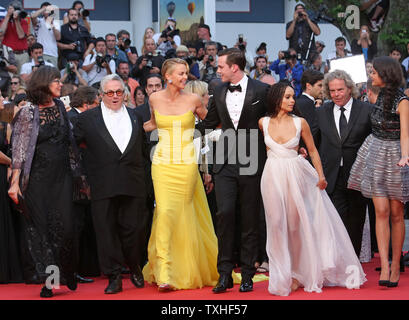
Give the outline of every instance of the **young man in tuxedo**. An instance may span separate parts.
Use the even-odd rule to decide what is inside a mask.
[[[319,98],[322,99],[322,92],[324,75],[321,72],[313,70],[306,70],[303,74],[301,78],[302,93],[296,100],[295,109],[308,123],[310,127],[312,134],[315,140],[318,129],[317,126],[317,120],[316,111],[315,100]]]
[[[240,292],[246,292],[254,290],[252,279],[256,271],[255,266],[258,253],[258,224],[261,201],[260,186],[260,180],[266,158],[266,149],[263,136],[258,127],[258,120],[266,114],[265,100],[267,91],[269,86],[259,81],[248,78],[244,72],[246,60],[242,51],[236,48],[229,48],[219,52],[218,69],[222,82],[215,87],[212,98],[210,102],[208,114],[202,125],[207,129],[214,129],[221,124],[222,133],[216,146],[213,170],[218,211],[216,215],[216,234],[218,238],[218,271],[220,275],[219,281],[213,289],[213,293],[221,293],[233,287],[232,271],[234,267],[234,251],[236,215],[240,214],[241,228],[241,263],[242,281],[240,287]],[[236,210],[240,206],[240,210]]]
[[[108,75],[102,79],[101,84],[102,101],[100,106],[78,115],[74,129],[74,134],[78,144],[85,144],[84,160],[87,171],[91,195],[91,210],[96,234],[99,258],[101,271],[109,277],[109,283],[105,291],[108,295],[122,291],[121,269],[123,265],[127,265],[131,272],[131,281],[136,287],[141,288],[145,285],[140,266],[142,253],[146,237],[148,213],[146,205],[146,163],[148,159],[146,139],[143,129],[143,119],[123,104],[125,85],[121,78],[117,75]]]
[[[361,248],[362,236],[365,219],[367,202],[360,192],[346,188],[351,168],[356,158],[359,149],[371,131],[371,123],[370,116],[372,105],[356,99],[358,91],[350,76],[344,71],[336,70],[324,76],[324,93],[331,102],[327,102],[321,107],[317,109],[318,137],[319,151],[326,179],[328,183],[326,190],[339,214],[348,232],[357,255],[359,258]]]

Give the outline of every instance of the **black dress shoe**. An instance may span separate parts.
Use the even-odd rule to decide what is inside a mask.
[[[40,297],[45,298],[49,298],[53,297],[53,292],[50,288],[49,290],[45,285],[44,288],[43,286],[40,293]]]
[[[75,291],[77,288],[77,278],[76,274],[71,274],[66,276],[66,285],[70,290]]]
[[[143,288],[144,286],[144,278],[142,273],[139,267],[137,267],[137,269],[132,273],[131,274],[130,278],[132,283],[138,288]]]
[[[115,276],[111,276],[109,279],[109,283],[105,290],[105,294],[114,294],[118,293],[122,291],[122,279],[121,275],[117,275]]]
[[[226,292],[227,289],[229,289],[233,288],[233,280],[231,276],[223,275],[221,275],[219,279],[217,285],[211,290],[215,293],[221,293]]]
[[[248,292],[253,291],[253,281],[250,279],[243,279],[241,283],[239,291],[242,292]]]
[[[76,278],[77,278],[77,282],[82,283],[93,283],[94,281],[93,279],[85,278],[79,275],[77,275]]]

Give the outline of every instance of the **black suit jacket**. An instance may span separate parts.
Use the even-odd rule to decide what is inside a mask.
[[[297,114],[305,119],[310,127],[311,132],[315,141],[316,141],[316,137],[318,130],[317,118],[315,105],[313,101],[305,95],[301,94],[296,100],[295,108],[294,109],[294,113]]]
[[[367,137],[371,132],[371,125],[370,116],[372,108],[370,104],[354,99],[352,106],[351,112],[347,127],[347,132],[341,140],[337,130],[333,111],[335,103],[331,102],[326,103],[317,109],[318,133],[319,137],[318,148],[322,163],[325,176],[328,183],[327,191],[330,195],[334,190],[340,166],[341,158],[343,158],[343,167],[348,178],[352,166],[356,158],[359,149]]]
[[[74,130],[74,135],[78,144],[85,143],[84,160],[86,165],[92,200],[99,200],[121,195],[125,195],[137,197],[146,198],[146,170],[148,158],[146,139],[143,127],[143,120],[131,109],[127,108],[132,124],[132,134],[126,150],[122,154],[117,146],[106,127],[103,119],[101,107],[100,106],[76,116]]]
[[[67,114],[68,118],[70,121],[78,115],[80,114],[75,108],[71,108],[71,109]]]
[[[259,81],[248,78],[248,83],[244,102],[237,130],[234,127],[229,114],[226,103],[226,96],[229,84],[222,82],[216,85],[213,92],[213,96],[210,100],[208,113],[206,119],[202,122],[203,128],[213,130],[220,124],[223,132],[216,146],[215,156],[213,168],[213,173],[218,173],[223,167],[225,163],[238,159],[234,163],[236,163],[241,167],[252,167],[256,166],[256,174],[261,174],[263,170],[266,158],[266,149],[262,132],[259,129],[258,120],[266,115],[266,107],[265,103],[267,91],[269,86]]]

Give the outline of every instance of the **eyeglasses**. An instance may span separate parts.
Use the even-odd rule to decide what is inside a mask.
[[[114,91],[102,92],[109,97],[113,97],[115,93],[117,95],[115,96],[121,97],[123,95],[124,91],[122,90],[116,90],[118,91]]]
[[[11,82],[11,85],[18,85],[20,83],[18,82]]]
[[[59,79],[55,79],[50,82],[55,83],[61,83],[62,85],[62,81]]]

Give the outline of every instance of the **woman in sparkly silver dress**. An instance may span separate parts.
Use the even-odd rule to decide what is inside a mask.
[[[380,87],[381,91],[371,114],[372,128],[372,134],[368,136],[358,153],[356,160],[352,168],[348,184],[348,188],[361,191],[364,196],[373,199],[376,213],[376,234],[381,263],[381,272],[379,282],[380,286],[394,287],[398,285],[400,270],[400,258],[405,235],[404,214],[404,203],[409,201],[409,99],[403,92],[401,88],[403,84],[403,76],[401,68],[397,61],[389,57],[380,57],[374,59],[371,77],[374,86]],[[389,267],[388,256],[390,235],[392,240],[392,263]]]

